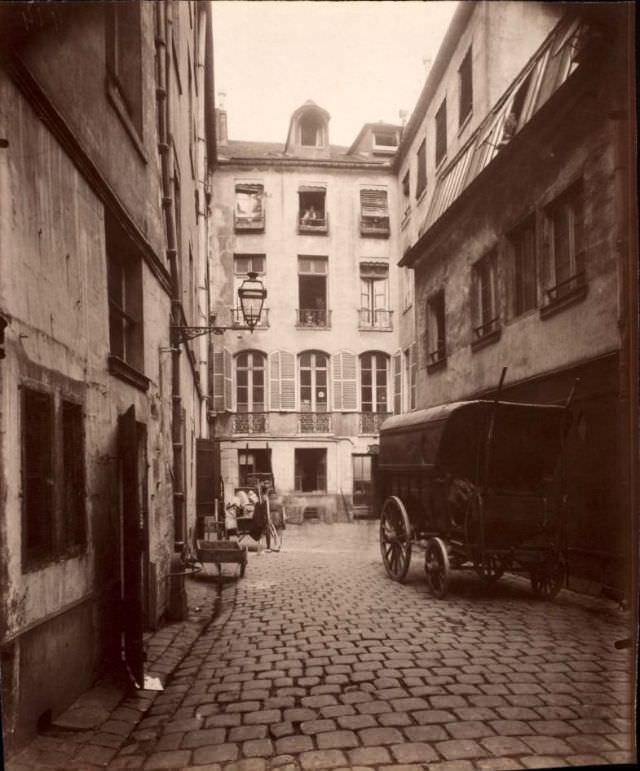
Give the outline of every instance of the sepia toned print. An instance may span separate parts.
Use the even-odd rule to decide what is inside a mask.
[[[635,9],[633,3],[456,2],[122,2],[0,3],[0,656],[3,759],[10,771],[121,769],[489,771],[635,764],[637,636],[637,260],[634,56]]]

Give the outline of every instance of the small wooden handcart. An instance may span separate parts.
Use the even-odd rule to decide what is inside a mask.
[[[247,549],[236,541],[228,540],[217,540],[197,539],[197,558],[202,563],[212,563],[216,565],[218,572],[218,577],[222,579],[222,564],[239,564],[240,577],[244,576],[247,563]]]

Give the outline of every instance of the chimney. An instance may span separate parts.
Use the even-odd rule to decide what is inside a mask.
[[[228,145],[227,111],[224,107],[224,99],[226,95],[224,92],[218,92],[218,102],[220,106],[215,108],[216,124],[216,136],[218,145]]]

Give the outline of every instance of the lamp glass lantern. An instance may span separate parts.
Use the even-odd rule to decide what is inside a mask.
[[[257,272],[248,272],[248,278],[243,281],[238,290],[238,295],[242,314],[245,324],[252,332],[259,322],[267,292],[262,283],[257,277]]]

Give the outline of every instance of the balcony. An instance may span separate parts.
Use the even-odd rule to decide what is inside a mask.
[[[359,329],[364,330],[379,330],[390,331],[393,329],[392,322],[392,311],[384,309],[376,309],[372,310],[367,308],[358,310],[359,318]]]
[[[268,417],[267,413],[252,412],[248,413],[235,413],[232,417],[232,434],[263,434],[267,432],[268,426]]]
[[[332,427],[331,414],[329,413],[305,412],[307,413],[299,413],[297,417],[297,427],[298,433],[314,433],[331,433]]]
[[[230,308],[231,320],[232,327],[245,328],[245,322],[240,308]],[[269,309],[263,307],[261,312],[260,319],[255,329],[265,329],[269,328]]]
[[[303,234],[319,234],[324,235],[328,233],[328,214],[322,213],[310,217],[307,213],[300,212],[298,216],[298,233]]]
[[[370,215],[362,214],[360,220],[360,234],[364,236],[385,237],[383,238],[389,237],[390,233],[389,215]]]
[[[391,415],[391,413],[385,412],[380,412],[376,413],[372,412],[364,412],[360,414],[360,421],[359,434],[375,434],[379,433],[380,427],[386,418]]]
[[[234,230],[237,232],[263,232],[265,228],[265,216],[264,212],[255,212],[251,214],[240,214],[236,212],[234,215]]]
[[[328,329],[331,325],[331,311],[324,309],[297,309],[296,327],[301,328],[307,328]]]
[[[473,351],[478,350],[490,344],[499,341],[501,334],[501,324],[499,316],[473,328],[474,338],[471,345]]]

